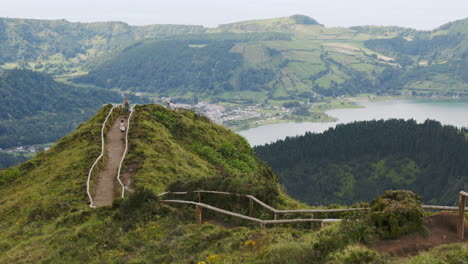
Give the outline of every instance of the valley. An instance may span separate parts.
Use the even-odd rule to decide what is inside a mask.
[[[35,10],[33,17],[61,17],[73,13],[73,23],[64,19],[33,19],[0,17],[0,263],[218,264],[225,263],[278,264],[324,263],[329,264],[468,264],[468,192],[468,18],[441,16],[452,5],[448,2],[429,19],[442,22],[435,29],[423,30],[394,26],[329,26],[309,16],[298,15],[270,18],[255,15],[279,6],[276,0],[257,10],[238,1],[226,9],[227,2],[206,5],[203,1],[177,3],[177,13],[169,13],[172,2],[133,1],[117,14],[123,3],[113,1],[44,2],[12,7],[17,2],[5,3],[1,13]],[[350,7],[343,2],[332,11],[342,25],[349,25],[349,15],[365,19],[392,14],[394,2],[366,4],[379,10],[371,15],[355,0]],[[100,12],[99,19],[132,17],[143,21],[202,21],[223,16],[227,24],[197,25],[150,24],[131,25],[124,22],[87,22],[94,11]],[[423,20],[418,11],[428,11],[435,3],[421,3],[416,9],[407,1],[392,20],[406,26],[401,11],[412,10],[411,19]],[[327,4],[302,2],[304,12],[324,15]],[[286,14],[302,1],[291,1],[276,14]],[[235,10],[242,7],[243,20],[226,14]],[[145,11],[153,20],[143,20]]]

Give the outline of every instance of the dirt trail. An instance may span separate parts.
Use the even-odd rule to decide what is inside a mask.
[[[428,250],[433,247],[435,247],[443,244],[458,243],[463,242],[459,240],[457,232],[457,221],[458,215],[453,213],[443,212],[426,218],[425,224],[430,233],[429,236],[425,237],[421,235],[416,234],[403,236],[395,240],[386,240],[375,243],[373,247],[378,251],[387,253],[393,256],[398,256],[400,257],[416,255],[421,251]],[[468,236],[468,225],[465,221],[465,240]]]
[[[114,123],[107,133],[105,141],[105,147],[107,159],[106,165],[100,172],[97,179],[94,195],[94,205],[98,207],[101,206],[107,206],[112,205],[112,202],[115,197],[115,186],[117,181],[116,178],[120,162],[124,153],[125,147],[125,142],[121,140],[124,135],[120,132],[119,127],[121,120],[124,119],[125,126],[128,127],[128,120],[121,115]]]

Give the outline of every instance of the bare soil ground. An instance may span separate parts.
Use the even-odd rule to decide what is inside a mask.
[[[394,240],[385,240],[379,241],[372,246],[376,251],[387,253],[393,256],[401,257],[418,255],[420,251],[425,251],[437,246],[445,244],[458,243],[463,242],[458,238],[457,229],[457,224],[458,214],[452,213],[444,212],[425,218],[425,224],[429,231],[430,232],[428,236],[424,236],[420,234],[416,234],[406,235]],[[464,226],[465,230],[465,242],[468,238],[468,224],[465,220]]]
[[[135,190],[131,188],[132,184],[132,178],[134,174],[135,174],[138,167],[138,165],[134,164],[127,166],[127,167],[125,171],[121,171],[121,180],[125,187],[127,192],[133,193],[134,191]]]
[[[119,127],[122,118],[127,127],[127,119],[121,116],[113,123],[106,136],[105,142],[106,156],[107,158],[105,167],[100,172],[98,176],[95,188],[94,198],[93,198],[95,206],[107,206],[112,205],[112,202],[115,197],[115,186],[117,181],[116,177],[118,172],[118,168],[125,149],[125,142],[121,139],[124,138],[124,133],[120,132]]]

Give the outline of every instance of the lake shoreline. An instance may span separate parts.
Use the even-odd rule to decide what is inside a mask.
[[[360,97],[354,98],[346,98],[360,106],[359,108],[352,108],[332,109],[325,111],[326,115],[335,119],[338,121],[324,122],[299,122],[289,121],[261,126],[255,128],[251,128],[237,132],[248,140],[251,145],[263,145],[277,140],[304,134],[306,132],[321,133],[326,130],[339,124],[351,123],[355,121],[389,119],[393,118],[400,119],[413,119],[420,123],[428,119],[436,120],[447,125],[453,125],[459,127],[468,127],[468,122],[463,117],[468,115],[468,100],[463,98],[458,99],[448,98],[422,98],[394,97],[390,99],[380,100],[381,98],[372,99]]]

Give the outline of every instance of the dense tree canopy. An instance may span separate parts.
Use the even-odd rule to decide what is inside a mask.
[[[20,145],[45,143],[54,141],[76,128],[79,123],[85,120],[90,116],[103,104],[111,102],[120,102],[123,98],[117,93],[101,89],[79,88],[55,82],[51,77],[45,74],[24,70],[5,70],[0,72],[0,97],[1,101],[0,108],[0,148],[3,148]]]
[[[379,121],[366,121],[337,126],[321,134],[308,133],[303,136],[285,139],[268,145],[256,147],[257,154],[270,164],[289,193],[294,197],[311,204],[338,203],[352,203],[356,201],[367,201],[389,189],[409,189],[421,194],[425,203],[450,204],[456,203],[456,193],[462,189],[468,188],[468,147],[465,131],[451,126],[442,126],[439,122],[428,120],[420,125],[412,120],[381,120]]]
[[[244,59],[242,55],[231,51],[236,43],[261,39],[286,39],[290,36],[283,34],[266,34],[218,34],[199,36],[174,37],[162,40],[152,40],[139,42],[115,54],[108,60],[94,67],[87,76],[80,77],[76,81],[96,84],[102,87],[112,88],[117,87],[121,89],[153,92],[170,95],[183,95],[193,93],[206,96],[219,94],[228,91],[239,90],[256,91],[263,90],[268,82],[274,79],[274,72],[269,69],[259,69],[244,67]]]

